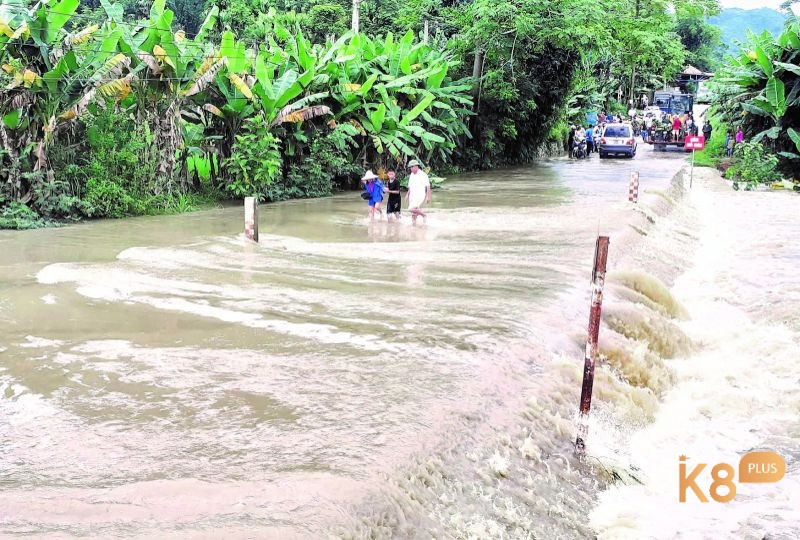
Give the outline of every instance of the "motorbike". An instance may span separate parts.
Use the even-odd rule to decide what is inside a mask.
[[[580,140],[575,140],[573,144],[572,154],[574,158],[579,159],[583,159],[588,157],[586,140],[582,139]]]

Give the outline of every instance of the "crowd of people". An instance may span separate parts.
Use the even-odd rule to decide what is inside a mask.
[[[582,157],[599,151],[599,143],[606,125],[612,123],[630,123],[635,137],[641,135],[643,143],[669,143],[682,142],[685,137],[703,135],[707,144],[711,140],[713,129],[711,122],[705,121],[699,126],[692,113],[672,114],[661,111],[639,111],[631,109],[627,116],[601,112],[597,116],[597,123],[589,123],[585,126],[571,124],[567,142],[568,157]],[[726,154],[732,156],[736,145],[744,141],[744,137],[741,127],[736,131],[729,131],[725,142]]]
[[[383,207],[384,195],[388,194],[386,205],[386,218],[389,222],[393,216],[395,221],[400,221],[402,201],[400,181],[396,177],[396,173],[393,169],[386,172],[387,185],[381,178],[371,170],[367,170],[361,180],[364,184],[365,190],[361,196],[368,202],[370,222],[374,222],[377,216],[378,221],[382,220],[384,213]],[[427,215],[422,206],[431,203],[432,190],[429,176],[422,170],[418,160],[411,160],[408,164],[410,171],[406,196],[407,207],[411,215],[413,225],[417,225],[417,220],[421,217],[424,225]]]
[[[643,141],[648,142],[661,142],[668,143],[681,141],[687,136],[696,136],[702,133],[706,140],[710,140],[713,128],[710,122],[705,122],[700,127],[691,112],[687,112],[680,114],[671,114],[663,112],[649,112],[635,119],[636,125],[641,132]]]
[[[590,155],[591,153],[599,151],[599,142],[602,136],[605,126],[612,123],[633,122],[635,117],[635,112],[632,108],[628,116],[602,112],[598,113],[596,123],[588,123],[585,127],[582,125],[571,125],[568,136],[567,145],[567,149],[569,152],[569,157],[582,157],[581,154]]]

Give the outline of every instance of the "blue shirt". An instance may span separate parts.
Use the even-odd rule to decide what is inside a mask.
[[[614,117],[612,114],[608,114],[606,118],[606,122],[609,123],[613,123],[614,121]]]
[[[593,141],[593,128],[590,127],[590,128],[586,130],[586,140],[590,142]]]
[[[375,179],[374,182],[368,182],[366,186],[366,190],[371,194],[370,201],[372,203],[380,202],[383,200],[384,186],[380,179]]]

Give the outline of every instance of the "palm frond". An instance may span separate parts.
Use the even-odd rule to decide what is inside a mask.
[[[285,107],[281,111],[271,123],[270,126],[275,126],[282,123],[289,122],[295,123],[321,116],[331,114],[331,110],[328,106],[322,105],[316,105],[292,111],[290,106]]]

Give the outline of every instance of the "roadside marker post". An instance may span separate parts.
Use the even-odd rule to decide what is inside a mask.
[[[584,369],[580,404],[578,433],[575,444],[575,452],[578,456],[585,454],[585,447],[588,434],[588,421],[591,404],[595,364],[598,357],[598,341],[604,283],[605,279],[609,240],[609,236],[598,236],[596,243],[591,288],[591,299],[588,332],[584,360]]]
[[[630,174],[629,197],[629,201],[634,203],[638,203],[639,174],[639,171],[632,171]]]
[[[690,190],[693,182],[693,170],[695,155],[695,150],[703,150],[705,143],[705,136],[687,136],[684,141],[684,149],[692,149],[692,158],[690,172]]]
[[[258,226],[258,203],[256,197],[245,197],[244,202],[244,230],[246,238],[253,241],[258,242],[259,237]]]

